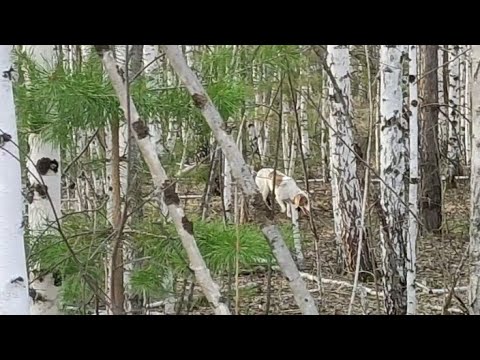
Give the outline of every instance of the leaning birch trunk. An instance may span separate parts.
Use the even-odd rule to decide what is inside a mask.
[[[339,207],[334,210],[336,225],[337,244],[343,244],[344,258],[348,271],[355,272],[358,246],[360,237],[360,231],[363,231],[358,225],[361,221],[362,207],[361,186],[357,173],[356,158],[353,151],[354,147],[353,128],[351,113],[350,60],[349,45],[327,45],[327,63],[337,84],[330,78],[330,123],[331,127],[330,136],[330,147],[332,178],[332,191],[334,198],[333,205]],[[365,272],[371,272],[373,268],[369,255],[366,238],[366,232],[363,232],[360,250],[362,252],[360,269],[363,273],[361,278],[365,277]]]
[[[470,205],[471,209],[470,226],[470,277],[469,304],[471,308],[471,313],[475,315],[480,315],[480,214],[480,75],[480,45],[472,45],[472,67],[473,72],[472,87],[472,141],[471,176],[471,201]]]
[[[410,209],[409,216],[409,232],[406,257],[407,263],[407,315],[415,315],[417,306],[415,285],[416,277],[416,243],[418,232],[417,213],[418,215],[418,181],[419,183],[418,150],[419,145],[418,138],[418,97],[417,74],[417,45],[409,45],[409,93],[410,123],[409,130],[410,140],[409,144],[410,154],[410,172],[409,195],[409,205]]]
[[[31,133],[28,140],[30,148],[29,159],[27,166],[31,191],[33,191],[33,199],[28,208],[29,229],[36,241],[41,241],[41,236],[53,232],[51,228],[45,232],[45,228],[57,217],[61,219],[61,182],[60,151],[59,147],[43,140],[39,134]],[[33,300],[30,311],[32,315],[55,315],[60,314],[59,304],[61,279],[58,272],[52,273],[42,268],[41,264],[35,264],[30,268],[32,280],[30,286],[37,294]],[[25,47],[32,52],[33,58],[41,67],[49,69],[54,58],[54,45],[33,45]]]
[[[299,272],[277,226],[272,223],[271,213],[263,202],[258,188],[252,175],[251,170],[244,160],[233,139],[225,130],[225,124],[219,113],[206,93],[202,85],[187,64],[183,55],[177,45],[161,45],[172,66],[189,92],[193,99],[195,106],[199,108],[211,129],[225,156],[231,165],[233,178],[242,189],[247,201],[253,200],[258,210],[257,218],[263,226],[262,231],[269,243],[282,272],[288,281],[297,304],[304,315],[319,315],[315,302]]]
[[[26,257],[24,243],[23,208],[21,178],[21,169],[19,160],[19,150],[17,146],[18,142],[15,108],[11,78],[3,75],[0,79],[0,165],[2,172],[0,179],[0,315],[29,315],[29,298]],[[0,71],[4,74],[12,69],[12,45],[0,45]]]
[[[406,146],[408,126],[407,122],[402,116],[402,109],[403,101],[401,85],[402,79],[402,59],[403,45],[382,45],[380,53],[381,72],[380,91],[381,151],[380,158],[381,174],[383,181],[380,186],[381,195],[380,202],[384,215],[384,227],[381,233],[382,260],[383,266],[383,281],[385,297],[385,306],[388,315],[406,314],[406,282],[405,259],[407,230],[407,210],[405,204],[406,196],[405,192],[406,168]]]
[[[180,201],[157,155],[154,144],[150,141],[148,129],[145,124],[140,118],[135,106],[131,98],[127,98],[127,85],[119,72],[115,59],[109,45],[96,45],[95,48],[103,63],[105,69],[109,76],[120,103],[120,105],[127,119],[130,119],[130,124],[140,151],[151,173],[154,185],[158,194],[165,193],[165,200],[171,217],[181,240],[190,262],[190,267],[194,273],[199,284],[207,299],[217,315],[230,315],[228,307],[221,301],[221,296],[218,285],[214,282],[198,248],[196,241],[193,235],[193,224],[189,221],[180,205]]]

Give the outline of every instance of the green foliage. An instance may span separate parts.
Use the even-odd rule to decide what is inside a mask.
[[[81,213],[64,218],[62,229],[79,262],[75,261],[62,238],[55,232],[36,241],[29,262],[41,261],[43,269],[60,270],[63,278],[62,295],[64,304],[83,304],[93,297],[94,293],[85,282],[86,275],[102,289],[104,280],[104,258],[106,241],[111,229],[98,224],[95,233],[92,232],[91,219]],[[126,234],[136,247],[140,261],[136,262],[139,266],[133,271],[130,282],[133,293],[141,294],[145,292],[152,298],[163,298],[169,290],[162,282],[170,268],[175,277],[184,277],[189,274],[188,259],[173,225],[153,221],[148,216],[142,221],[137,223],[132,231]],[[197,219],[193,219],[195,236],[200,250],[212,274],[221,275],[235,266],[237,249],[237,235],[239,242],[239,264],[241,269],[246,269],[259,264],[276,263],[266,240],[258,227],[252,224],[240,225],[237,230],[235,225],[224,225],[222,221],[203,222]],[[289,227],[282,227],[282,233],[291,249],[293,245],[292,235]],[[27,239],[31,242],[35,240],[31,236]]]
[[[86,276],[103,288],[103,258],[105,242],[109,229],[100,223],[95,224],[95,232],[92,231],[92,219],[84,214],[75,214],[64,218],[62,225],[62,231],[68,240],[68,246],[58,232],[54,230],[47,234],[36,235],[29,233],[25,239],[31,244],[30,248],[29,265],[39,262],[46,271],[58,270],[62,275],[62,292],[63,302],[67,304],[82,303],[91,298],[95,294],[85,283]],[[76,261],[70,252],[69,246],[75,254]]]

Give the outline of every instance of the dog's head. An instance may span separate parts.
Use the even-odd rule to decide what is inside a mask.
[[[298,194],[293,198],[293,203],[296,210],[298,210],[302,211],[304,215],[309,216],[310,212],[310,206],[309,199],[307,194],[303,192],[302,192]]]

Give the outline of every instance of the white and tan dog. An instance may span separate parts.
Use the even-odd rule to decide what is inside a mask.
[[[294,179],[284,174],[277,170],[275,173],[275,179],[273,179],[274,173],[274,168],[261,168],[256,174],[255,181],[260,190],[264,201],[268,205],[267,200],[268,194],[273,192],[273,187],[275,184],[275,199],[281,208],[281,212],[286,214],[290,219],[291,215],[287,208],[294,208],[297,210],[301,210],[304,214],[308,216],[310,212],[310,205],[309,198],[306,192],[300,189],[297,185]]]

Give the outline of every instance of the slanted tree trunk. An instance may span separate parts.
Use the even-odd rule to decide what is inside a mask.
[[[418,224],[417,220],[418,210],[418,195],[419,167],[418,165],[419,157],[418,151],[419,147],[418,134],[419,127],[418,120],[418,101],[417,70],[417,45],[409,45],[409,105],[410,113],[409,133],[410,137],[409,141],[410,169],[409,174],[410,178],[409,189],[409,205],[410,209],[409,216],[409,232],[406,257],[407,263],[407,315],[416,315],[416,308],[417,304],[415,283],[416,279],[416,244],[418,232]],[[433,76],[437,77],[434,71]]]
[[[30,188],[34,195],[33,199],[28,208],[29,230],[35,241],[42,241],[41,236],[54,232],[51,227],[45,233],[45,229],[56,217],[61,218],[61,163],[59,147],[44,140],[36,133],[31,133],[28,140],[30,148],[29,159],[32,161],[27,161],[27,168],[29,172]],[[59,304],[60,296],[61,276],[59,272],[52,273],[48,269],[42,268],[42,264],[34,264],[31,268],[31,287],[36,291],[37,295],[31,305],[31,315],[55,315],[60,314]],[[54,45],[33,45],[25,47],[27,51],[32,52],[32,56],[39,66],[50,70],[54,56]]]
[[[390,315],[406,314],[406,279],[405,256],[406,251],[408,218],[406,204],[407,155],[406,151],[408,126],[407,122],[402,116],[403,99],[401,86],[402,82],[402,62],[404,45],[382,45],[380,53],[381,75],[380,82],[381,150],[380,161],[382,181],[380,187],[381,195],[380,202],[383,213],[383,228],[381,234],[383,273],[383,278],[386,312]]]
[[[337,242],[343,245],[344,260],[348,271],[355,272],[358,246],[361,228],[359,227],[362,210],[362,191],[357,174],[357,165],[354,150],[353,126],[351,116],[350,58],[348,45],[327,45],[327,64],[334,79],[330,79],[330,146],[332,177],[332,192],[334,196],[333,204],[336,224],[335,228],[337,232]],[[361,263],[360,271],[370,272],[374,269],[369,254],[366,237],[366,231],[363,235]]]
[[[472,84],[472,141],[471,176],[471,201],[470,205],[471,209],[470,222],[470,274],[469,305],[471,308],[471,313],[475,315],[480,315],[480,45],[472,45],[472,71],[473,75]]]
[[[149,133],[148,128],[140,118],[131,97],[127,98],[127,84],[120,74],[114,57],[109,45],[96,45],[95,48],[112,83],[126,118],[130,120],[130,125],[132,129],[140,151],[151,173],[154,185],[158,193],[165,193],[165,200],[171,217],[190,262],[190,268],[194,273],[199,284],[204,294],[217,315],[229,315],[230,312],[228,308],[222,301],[218,285],[214,282],[197,246],[193,233],[193,224],[189,221],[180,205],[180,201],[174,187],[169,180],[163,167],[157,155],[155,147],[149,138]]]
[[[438,63],[438,45],[425,45],[421,47],[422,51],[422,73],[425,74],[421,80],[421,85],[423,102],[422,107],[422,135],[421,139],[422,145],[422,192],[421,209],[426,231],[439,231],[442,225],[442,187],[440,173],[440,163],[437,139],[439,138],[438,133],[438,78],[435,71]]]
[[[23,207],[21,176],[21,168],[19,158],[18,140],[15,108],[11,78],[7,76],[0,76],[0,168],[2,172],[0,176],[0,315],[29,315],[29,295],[26,258],[24,240]],[[12,45],[0,45],[0,73],[5,74],[11,74],[12,64]]]
[[[277,226],[272,222],[271,213],[263,202],[261,195],[250,170],[233,139],[225,130],[225,123],[201,84],[187,64],[183,55],[177,45],[161,45],[172,66],[191,95],[195,105],[203,114],[225,156],[230,163],[233,177],[242,190],[247,202],[253,201],[257,210],[256,219],[262,225],[262,230],[271,247],[281,270],[288,282],[298,306],[304,315],[319,315],[314,299],[308,290],[298,270]]]

